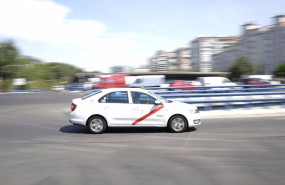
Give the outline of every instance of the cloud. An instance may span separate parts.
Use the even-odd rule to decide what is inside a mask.
[[[84,70],[91,71],[97,68],[95,67],[101,64],[101,69],[98,69],[105,72],[109,71],[110,66],[126,65],[134,67],[138,67],[141,65],[146,65],[146,60],[150,55],[152,53],[146,52],[122,52],[114,51],[110,54],[106,52],[95,52],[95,53],[91,51],[84,51],[79,53],[81,57],[85,59],[85,61],[82,61],[82,66],[84,66]]]
[[[112,49],[116,47],[123,50],[127,50],[136,47],[135,43],[127,39],[113,38],[102,38],[106,29],[105,25],[100,22],[92,20],[83,20],[71,19],[67,17],[71,10],[66,7],[49,0],[0,0],[0,34],[9,37],[22,39],[30,41],[41,41],[52,44],[75,44],[87,46],[91,46],[102,49]]]
[[[45,61],[53,61],[69,63],[89,71],[100,70],[98,71],[108,72],[110,67],[114,65],[126,65],[135,66],[146,63],[146,58],[152,54],[139,51],[134,38],[129,36],[135,33],[126,33],[110,34],[104,24],[95,20],[69,18],[69,15],[72,10],[51,0],[0,0],[0,39],[13,39],[23,52],[22,54],[37,57]],[[138,38],[140,35],[135,34]]]

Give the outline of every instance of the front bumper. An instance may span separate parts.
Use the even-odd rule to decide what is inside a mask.
[[[201,124],[201,120],[200,113],[195,113],[193,114],[189,114],[188,117],[188,125],[189,127],[193,127]]]
[[[193,120],[194,125],[200,125],[201,123],[201,119],[197,119]]]

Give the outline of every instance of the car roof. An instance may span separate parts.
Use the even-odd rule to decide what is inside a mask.
[[[107,94],[107,92],[120,91],[136,91],[145,92],[149,92],[147,90],[140,88],[110,88],[106,89],[101,89],[102,92],[106,92]]]
[[[199,77],[197,78],[204,79],[225,79],[225,77],[214,76],[210,76],[208,77]]]

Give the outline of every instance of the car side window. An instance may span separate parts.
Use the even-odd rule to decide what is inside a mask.
[[[97,101],[100,103],[129,103],[128,95],[127,91],[115,91],[117,92],[113,92],[106,95],[102,97]]]
[[[134,105],[135,104],[154,104],[155,100],[155,98],[144,93],[138,92],[131,92],[132,97]]]

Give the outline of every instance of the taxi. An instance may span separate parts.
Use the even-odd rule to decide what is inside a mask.
[[[176,101],[167,100],[157,95],[153,92],[137,88],[113,88],[111,89],[105,89],[99,90],[82,97],[82,98],[73,99],[71,107],[71,111],[69,117],[70,122],[75,125],[83,125],[88,127],[91,133],[98,134],[105,132],[108,127],[168,127],[173,132],[179,133],[184,132],[187,128],[196,126],[201,124],[200,115],[196,106]]]

